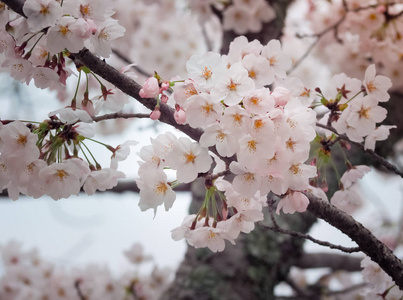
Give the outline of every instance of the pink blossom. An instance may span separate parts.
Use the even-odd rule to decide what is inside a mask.
[[[283,212],[293,214],[295,211],[300,212],[305,212],[309,204],[309,200],[303,193],[294,191],[295,192],[291,192],[283,198],[280,201],[277,206],[276,213],[280,215],[280,210],[283,209]]]
[[[159,107],[155,107],[155,109],[151,112],[150,117],[150,119],[154,120],[158,120],[160,118],[161,114]]]
[[[158,96],[160,91],[158,80],[154,77],[149,77],[145,82],[141,90],[140,91],[140,96],[143,98],[154,98]]]

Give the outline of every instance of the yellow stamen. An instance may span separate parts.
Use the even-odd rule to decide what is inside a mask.
[[[168,188],[164,182],[160,182],[160,183],[156,185],[155,190],[155,192],[159,195],[163,194],[164,196],[165,194],[168,189]]]
[[[300,170],[299,165],[292,165],[290,168],[290,172],[291,170],[293,174],[296,175],[300,175],[301,173],[301,168]]]
[[[186,164],[190,163],[194,163],[196,156],[191,152],[187,153],[185,155]]]
[[[17,144],[24,145],[27,143],[27,137],[24,135],[20,134],[18,137],[17,142]]]
[[[40,13],[44,15],[48,14],[49,12],[49,7],[42,4],[41,7]]]
[[[251,152],[256,152],[257,147],[256,147],[257,145],[256,140],[249,140],[247,143],[247,145],[250,153]]]
[[[370,115],[371,108],[370,110],[369,106],[368,108],[364,108],[364,106],[362,106],[360,111],[358,111],[358,112],[360,119],[362,118],[369,119]]]
[[[207,105],[201,106],[201,110],[203,115],[206,116],[210,114],[214,111],[214,107],[213,104],[205,104]]]
[[[67,177],[67,173],[63,170],[58,170],[56,174],[57,178],[55,178],[59,181],[63,182]]]
[[[67,35],[70,31],[68,27],[69,26],[60,26],[60,30],[59,30],[62,34],[63,36]]]
[[[212,75],[212,71],[211,67],[205,67],[203,71],[202,70],[202,75],[206,80],[210,79]]]
[[[229,84],[227,86],[230,91],[236,91],[238,85],[239,85],[238,83],[234,83],[232,79],[231,79]]]

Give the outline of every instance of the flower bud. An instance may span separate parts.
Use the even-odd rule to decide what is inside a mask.
[[[145,82],[142,89],[140,91],[140,96],[143,98],[154,98],[158,96],[159,94],[160,89],[159,87],[158,80],[154,77],[149,77]]]

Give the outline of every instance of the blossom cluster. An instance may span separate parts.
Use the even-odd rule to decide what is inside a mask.
[[[129,146],[136,143],[128,141],[115,148],[105,145],[112,153],[110,167],[101,167],[85,144],[85,139],[92,140],[94,133],[89,124],[83,122],[63,123],[55,115],[52,118],[41,123],[37,126],[32,124],[27,125],[20,121],[16,121],[3,125],[0,121],[0,190],[7,188],[9,197],[14,200],[18,199],[20,193],[36,198],[47,195],[55,199],[66,198],[79,193],[82,188],[89,195],[94,194],[96,190],[104,191],[117,185],[117,180],[125,177],[125,174],[117,170],[118,162],[127,158],[130,152]],[[91,155],[93,163],[87,158]]]
[[[263,219],[262,208],[265,204],[266,195],[270,192],[284,196],[278,205],[277,214],[281,208],[287,213],[306,211],[309,201],[301,192],[309,188],[309,178],[316,177],[316,166],[304,164],[309,156],[310,143],[316,135],[315,130],[316,114],[304,97],[294,97],[288,89],[280,87],[271,90],[265,86],[272,84],[277,79],[286,77],[286,71],[291,63],[282,53],[280,42],[274,39],[264,46],[256,40],[249,43],[245,37],[239,37],[231,43],[228,56],[210,52],[193,56],[187,61],[188,79],[174,85],[171,100],[177,111],[183,112],[179,122],[204,130],[199,142],[193,142],[183,137],[177,138],[172,134],[163,134],[152,140],[152,145],[144,147],[140,153],[141,159],[138,183],[140,190],[140,206],[143,210],[152,208],[156,211],[157,207],[164,203],[166,211],[171,207],[175,199],[172,184],[193,182],[200,174],[205,174],[206,182],[206,197],[198,214],[185,219],[183,225],[173,232],[174,240],[185,237],[190,244],[196,247],[208,247],[214,251],[223,251],[226,239],[233,242],[240,232],[250,232],[254,227],[255,222]],[[215,158],[219,167],[226,158],[234,158],[232,162],[223,168],[216,168],[216,172],[232,173],[235,178],[231,181],[212,175],[211,179],[208,174],[213,161],[210,150],[216,151]],[[167,182],[166,168],[176,171],[176,182]],[[159,94],[157,81],[149,79],[155,88],[143,87]]]
[[[108,58],[111,53],[111,43],[124,34],[125,29],[119,25],[117,20],[110,18],[114,14],[105,1],[82,0],[57,1],[53,0],[26,0],[22,9],[26,17],[13,17],[4,10],[0,27],[0,57],[2,61],[1,67],[2,71],[9,72],[14,79],[28,84],[33,79],[35,86],[42,89],[49,88],[57,89],[66,84],[66,79],[73,73],[66,64],[65,56],[78,52],[86,47],[98,55]],[[6,24],[13,29],[6,31]]]
[[[196,11],[200,16],[202,23],[212,17],[212,10],[211,6],[214,6],[217,10],[222,11],[223,21],[223,30],[232,30],[239,35],[248,33],[249,32],[257,32],[261,31],[264,23],[267,23],[275,19],[276,14],[273,8],[265,0],[236,0],[227,2],[212,0],[206,0],[202,1],[196,0],[190,0],[189,4],[193,11]]]
[[[322,36],[315,54],[328,64],[336,72],[344,71],[350,76],[358,77],[361,70],[367,66],[369,60],[381,68],[382,73],[392,79],[394,85],[394,89],[401,90],[403,74],[400,70],[403,66],[402,55],[402,36],[403,32],[402,21],[402,4],[398,1],[392,1],[368,0],[362,1],[350,0],[320,1],[312,2],[306,10],[305,20],[309,20],[310,33],[318,34],[326,29],[337,25],[336,31],[330,30],[328,34]],[[299,4],[306,4],[306,1],[299,1]],[[304,34],[299,30],[298,34]],[[301,6],[298,11],[301,12]]]
[[[397,127],[390,125],[376,125],[386,119],[387,110],[379,104],[389,100],[390,96],[388,92],[392,85],[391,81],[388,77],[381,75],[376,75],[376,70],[375,65],[371,64],[366,70],[364,80],[359,80],[355,78],[351,78],[343,73],[334,76],[331,80],[328,90],[324,92],[320,91],[321,95],[321,103],[331,111],[326,114],[324,119],[337,130],[337,134],[346,134],[349,139],[354,142],[361,143],[364,141],[364,148],[374,150],[376,141],[384,140],[388,137],[390,129]]]
[[[112,299],[110,300],[137,298],[154,300],[160,297],[171,281],[171,271],[167,268],[162,269],[155,266],[149,274],[139,271],[140,267],[152,261],[152,257],[145,255],[141,244],[136,243],[124,253],[131,266],[122,274],[118,277],[113,275],[107,267],[93,264],[86,267],[66,269],[57,266],[53,263],[42,258],[36,248],[29,251],[23,251],[21,243],[15,241],[11,241],[6,244],[0,246],[0,263],[4,272],[0,279],[0,298],[4,300],[25,299],[39,300],[44,299]]]

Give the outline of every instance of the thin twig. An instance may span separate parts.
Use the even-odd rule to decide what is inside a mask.
[[[350,143],[357,146],[359,148],[364,152],[369,154],[370,155],[383,166],[390,171],[391,171],[403,178],[403,172],[401,171],[394,165],[389,162],[384,158],[371,149],[365,149],[364,145],[361,143],[356,142],[352,141],[344,134],[339,134],[335,128],[331,126],[324,125],[316,122],[316,126],[323,128],[332,132],[336,134],[342,139],[349,142]]]
[[[142,118],[149,118],[150,116],[149,114],[145,114],[139,113],[135,114],[131,113],[113,113],[109,114],[104,114],[106,115],[92,117],[95,122],[104,121],[102,120],[120,119]]]
[[[367,286],[368,284],[364,282],[365,283],[361,283],[353,285],[342,290],[332,291],[325,292],[323,296],[329,296],[342,295],[353,291]]]
[[[112,52],[120,59],[129,65],[133,64],[133,62],[128,58],[116,49],[112,49]],[[147,72],[140,67],[139,67],[136,65],[132,65],[131,67],[135,69],[137,72],[146,77],[151,77],[152,75]]]
[[[273,211],[274,211],[274,206],[273,208],[274,201],[269,201],[269,211],[271,220],[273,224],[273,226],[269,226],[262,223],[260,223],[260,225],[275,232],[277,232],[289,235],[300,238],[303,238],[311,241],[322,246],[328,247],[332,249],[336,249],[347,253],[352,253],[359,252],[362,250],[358,247],[345,247],[340,245],[336,245],[328,242],[319,240],[307,234],[286,229],[280,227],[275,219]]]
[[[80,280],[76,280],[74,286],[75,284],[75,288],[77,291],[77,293],[80,300],[84,300],[88,299],[82,294],[81,288],[80,290],[80,285],[81,281]]]

